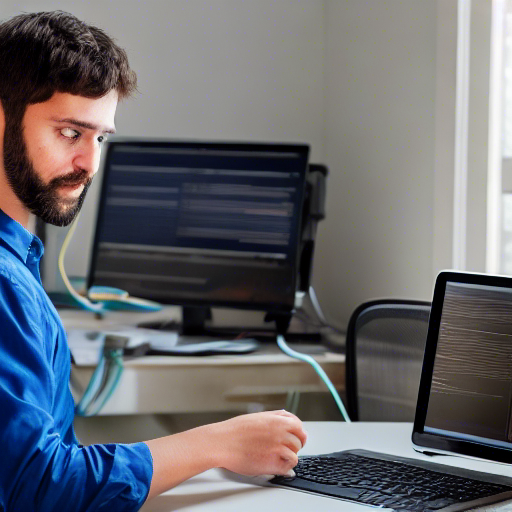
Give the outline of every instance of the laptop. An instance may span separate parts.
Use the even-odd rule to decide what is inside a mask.
[[[435,285],[412,436],[413,449],[429,454],[448,454],[512,464],[512,277],[446,271],[439,274]],[[283,487],[315,493],[397,511],[435,511],[453,512],[488,505],[512,498],[512,478],[467,470],[429,462],[361,450],[351,450],[324,455],[300,457],[295,478],[275,477],[270,483]]]

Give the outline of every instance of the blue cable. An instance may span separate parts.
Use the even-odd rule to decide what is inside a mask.
[[[277,335],[277,343],[280,349],[286,354],[293,358],[309,363],[326,385],[333,397],[345,421],[349,423],[351,422],[342,400],[341,399],[337,391],[325,372],[317,362],[311,356],[297,352],[290,348],[282,335]]]

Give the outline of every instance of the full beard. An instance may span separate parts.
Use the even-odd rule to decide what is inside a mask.
[[[30,212],[45,222],[58,226],[66,226],[70,224],[79,212],[92,181],[85,170],[79,170],[53,179],[47,184],[43,183],[29,158],[21,126],[21,119],[17,120],[7,115],[4,137],[4,153],[3,157],[4,167],[9,184],[18,198]],[[83,192],[76,198],[61,199],[58,194],[59,187],[66,185],[79,185],[84,184]]]

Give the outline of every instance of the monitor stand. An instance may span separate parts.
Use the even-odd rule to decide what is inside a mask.
[[[138,327],[153,329],[172,330],[179,331],[179,335],[190,336],[225,336],[230,337],[238,335],[242,329],[233,327],[208,327],[205,325],[207,320],[212,320],[212,315],[211,308],[207,306],[182,306],[182,320],[181,324],[177,324],[173,321],[154,321],[138,323]],[[259,339],[269,338],[269,341],[275,341],[275,333],[284,334],[287,332],[292,316],[292,312],[267,312],[265,316],[265,323],[275,322],[275,328],[251,328],[250,332],[255,333]],[[319,333],[302,333],[300,334],[291,334],[290,337],[300,339],[317,342],[322,339]]]
[[[182,320],[180,324],[178,324],[174,321],[169,321],[163,320],[143,322],[139,323],[137,327],[152,329],[178,331],[180,335],[189,336],[203,336],[209,334],[209,330],[204,323],[212,318],[211,308],[207,306],[182,306]]]
[[[197,335],[214,334],[217,330],[214,328],[209,328],[205,327],[205,322],[212,319],[211,307],[193,306],[182,306],[182,322],[180,332],[183,335]],[[290,324],[292,316],[292,312],[267,312],[264,322],[275,322],[277,333],[282,334],[286,333]],[[217,329],[219,334],[223,332],[223,328]]]
[[[266,322],[270,322],[274,321],[276,325],[276,330],[278,334],[286,334],[290,324],[292,317],[292,312],[267,312],[264,321]]]
[[[206,333],[205,322],[212,319],[211,307],[195,306],[182,306],[182,320],[180,334],[188,336],[191,335],[197,336],[198,335],[203,335]]]

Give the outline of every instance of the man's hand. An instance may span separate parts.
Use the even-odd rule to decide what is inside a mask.
[[[302,427],[301,421],[294,415],[285,410],[243,415],[220,423],[211,425],[213,444],[211,448],[218,466],[248,476],[254,476],[264,474],[285,474],[296,465],[298,461],[297,452],[304,446],[307,436]]]
[[[302,426],[302,422],[293,414],[281,410],[243,415],[225,421],[196,428],[188,431],[147,442],[153,458],[153,476],[148,499],[169,489],[195,475],[212,468],[219,467],[248,476],[255,476],[265,474],[275,474],[284,475],[298,463],[297,452],[304,446],[307,436]]]

